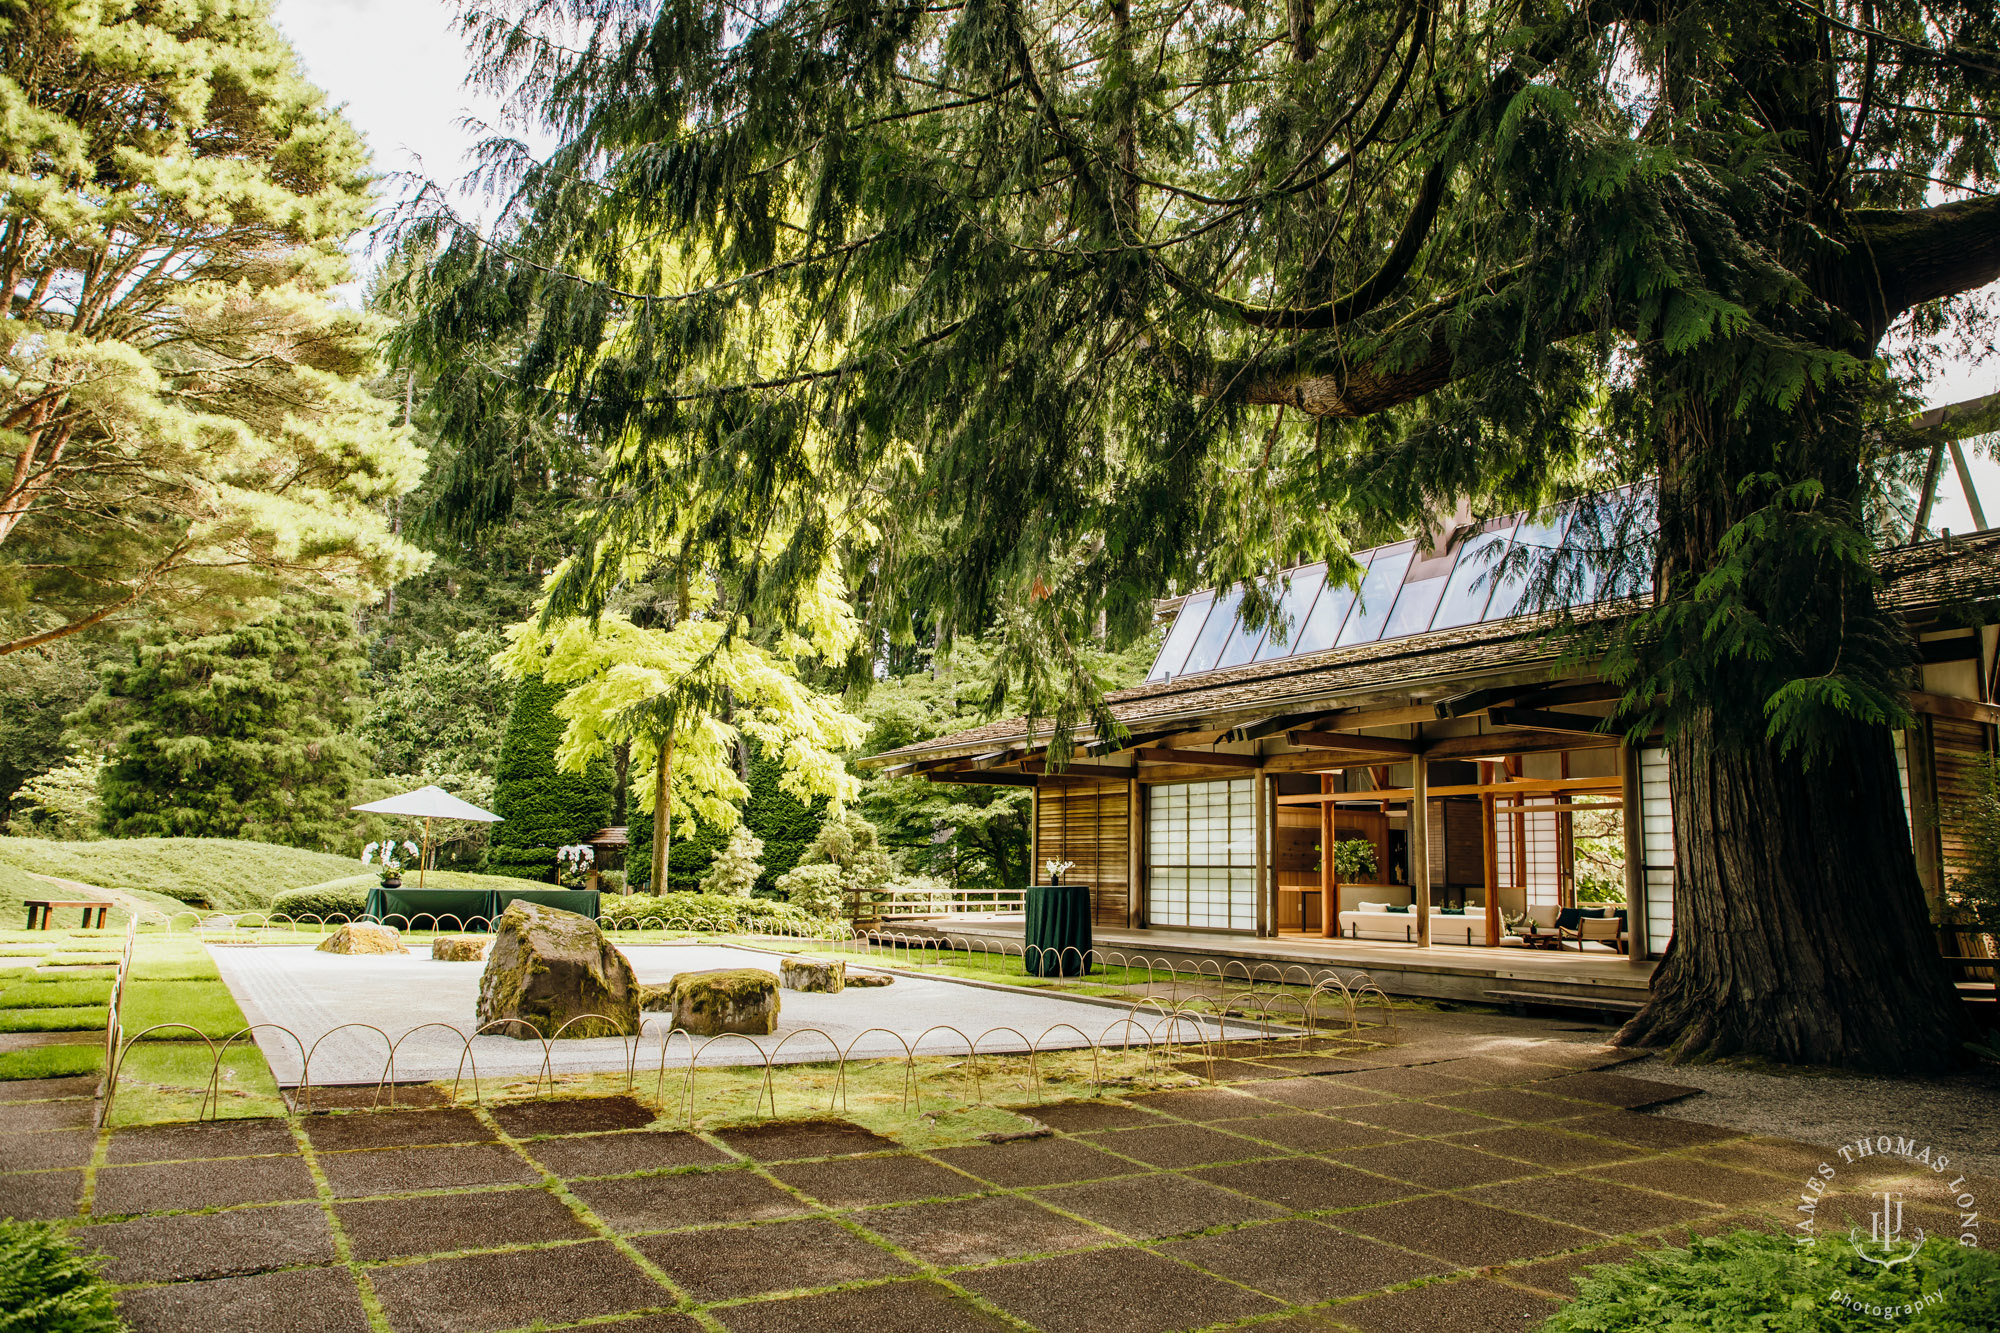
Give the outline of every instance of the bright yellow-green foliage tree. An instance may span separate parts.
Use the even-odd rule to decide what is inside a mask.
[[[753,736],[782,764],[781,786],[807,804],[823,798],[839,806],[855,797],[859,784],[847,771],[841,754],[861,741],[866,727],[833,696],[813,689],[799,678],[802,665],[839,656],[851,649],[856,633],[853,619],[829,576],[774,647],[764,647],[742,625],[717,612],[713,589],[695,588],[684,603],[687,612],[669,627],[641,626],[622,613],[548,618],[509,628],[510,644],[494,661],[513,679],[535,674],[572,687],[555,710],[567,723],[556,761],[576,772],[628,741],[642,809],[654,816],[653,884],[662,886],[673,819],[693,819],[722,830],[734,826],[749,791],[733,763],[739,735]]]
[[[364,388],[379,330],[366,316],[334,307],[329,291],[349,275],[342,244],[366,222],[371,202],[367,152],[355,132],[303,78],[261,0],[0,0],[0,376],[0,655],[35,646],[114,618],[211,617],[284,588],[360,596],[420,569],[424,557],[389,531],[380,502],[417,484],[425,459],[387,405]]]

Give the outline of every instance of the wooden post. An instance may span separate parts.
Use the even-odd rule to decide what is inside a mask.
[[[1918,713],[1914,727],[1903,733],[1908,778],[1912,843],[1918,876],[1934,919],[1942,919],[1944,906],[1942,862],[1935,759],[1934,725],[1931,714]]]
[[[1040,827],[1040,786],[1038,782],[1030,791],[1031,800],[1030,811],[1030,839],[1027,884],[1031,886],[1040,883],[1041,866]]]
[[[1143,786],[1136,778],[1128,781],[1127,876],[1127,887],[1125,925],[1130,928],[1137,926],[1140,920],[1140,905],[1143,889],[1145,830],[1143,815]]]
[[[1427,760],[1420,754],[1412,757],[1412,784],[1410,804],[1410,869],[1417,921],[1417,942],[1420,947],[1429,947],[1431,933],[1428,822],[1428,785]]]
[[[1253,855],[1256,902],[1255,929],[1257,937],[1264,938],[1274,933],[1272,928],[1273,916],[1269,904],[1274,895],[1270,888],[1274,875],[1270,845],[1274,816],[1269,799],[1271,789],[1275,786],[1260,768],[1253,775]]]
[[[1321,934],[1323,938],[1334,938],[1338,932],[1338,883],[1333,858],[1335,818],[1333,802],[1320,803],[1321,890],[1320,899],[1322,917]],[[1331,791],[1333,778],[1322,773],[1320,781],[1323,794]]]
[[[1482,828],[1482,869],[1485,898],[1484,910],[1487,947],[1496,947],[1500,944],[1502,922],[1498,898],[1498,866],[1496,828],[1496,806],[1494,794],[1489,791],[1481,794]],[[1490,785],[1492,780],[1490,763],[1481,763],[1481,785]]]
[[[1627,744],[1618,747],[1622,803],[1621,819],[1623,834],[1628,923],[1628,962],[1635,966],[1645,966],[1651,951],[1648,926],[1648,896],[1644,860],[1643,817],[1639,756],[1636,748]]]
[[[671,831],[671,801],[670,794],[672,751],[672,742],[670,738],[661,744],[656,763],[655,788],[654,833],[652,852],[652,892],[656,895],[667,892],[667,869]]]

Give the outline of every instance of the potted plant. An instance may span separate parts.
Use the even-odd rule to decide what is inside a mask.
[[[402,883],[401,874],[404,864],[403,855],[413,858],[421,853],[415,843],[408,841],[402,843],[400,849],[394,839],[368,843],[361,857],[364,865],[375,864],[379,854],[379,873],[381,886],[386,889],[400,888]]]
[[[1074,862],[1067,860],[1062,861],[1050,860],[1044,863],[1045,874],[1047,875],[1047,883],[1051,885],[1061,885],[1063,874],[1074,867]]]
[[[574,889],[589,887],[589,881],[595,869],[595,849],[587,844],[565,845],[557,849],[557,883],[559,887]]]

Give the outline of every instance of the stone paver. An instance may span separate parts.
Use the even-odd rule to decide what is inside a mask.
[[[1695,1231],[1780,1224],[1798,1178],[1824,1154],[1788,1140],[1756,1137],[1638,1111],[1684,1090],[1614,1072],[1625,1056],[1536,1026],[1474,1015],[1412,1014],[1389,1042],[1346,1041],[1294,1059],[1233,1042],[1215,1068],[1231,1085],[1085,1100],[1033,1109],[1042,1136],[919,1152],[835,1116],[690,1133],[629,1095],[449,1107],[428,1088],[398,1090],[405,1107],[96,1132],[89,1103],[50,1083],[45,1096],[0,1100],[0,1214],[68,1220],[85,1249],[102,1255],[133,1333],[253,1329],[266,1333],[361,1333],[366,1284],[393,1333],[479,1333],[577,1323],[618,1333],[981,1330],[1026,1325],[1053,1333],[1165,1333],[1220,1324],[1283,1333],[1481,1333],[1534,1326],[1589,1267]]]

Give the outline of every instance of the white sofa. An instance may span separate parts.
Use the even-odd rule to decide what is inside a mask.
[[[1417,918],[1414,908],[1401,912],[1388,911],[1385,904],[1364,903],[1356,910],[1339,913],[1339,925],[1341,937],[1363,940],[1384,940],[1414,943],[1417,937]],[[1480,905],[1469,905],[1462,914],[1447,914],[1434,905],[1430,914],[1430,930],[1433,943],[1485,945],[1485,911]]]

